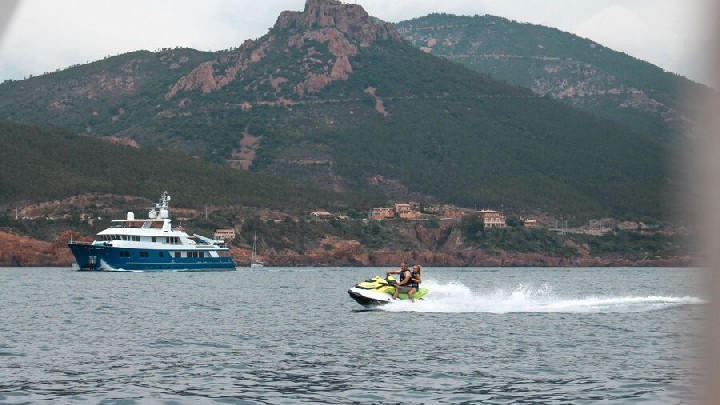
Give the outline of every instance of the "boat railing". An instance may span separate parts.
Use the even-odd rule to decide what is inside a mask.
[[[219,245],[225,241],[211,239],[197,234],[193,234],[192,237],[193,238],[207,245]]]
[[[94,243],[95,242],[77,241],[69,241],[68,244],[81,245],[93,245]]]

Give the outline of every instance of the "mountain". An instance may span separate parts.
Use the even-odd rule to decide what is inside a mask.
[[[540,212],[579,217],[613,216],[668,218],[668,193],[676,182],[670,162],[671,143],[647,131],[631,130],[621,124],[577,110],[548,97],[541,97],[522,87],[511,85],[416,49],[391,26],[368,15],[360,6],[332,0],[308,0],[302,12],[283,12],[267,35],[234,49],[211,53],[182,49],[130,53],[30,79],[0,84],[0,119],[30,124],[59,126],[78,133],[138,144],[141,148],[184,153],[207,160],[284,179],[292,183],[357,193],[368,200],[383,198],[449,202],[468,207],[502,207],[517,213]],[[85,183],[86,190],[96,187],[92,182]]]
[[[507,82],[528,88],[538,95],[551,97],[588,112],[617,122],[636,130],[663,136],[681,136],[694,127],[699,106],[691,104],[689,94],[710,93],[710,89],[673,73],[666,72],[654,65],[608,48],[595,42],[560,30],[539,25],[517,22],[494,16],[458,16],[446,14],[432,14],[428,16],[398,23],[395,27],[403,37],[422,50]]]

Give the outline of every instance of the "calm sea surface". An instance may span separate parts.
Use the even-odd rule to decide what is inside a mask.
[[[384,268],[244,268],[228,273],[79,273],[67,268],[0,268],[0,403],[88,403],[159,404],[430,403],[543,404],[626,403],[671,404],[692,403],[698,392],[696,325],[703,319],[704,299],[698,292],[699,270],[689,269],[424,268],[423,277],[431,291],[423,303],[398,302],[370,311],[351,300],[345,291],[356,283],[389,270]]]

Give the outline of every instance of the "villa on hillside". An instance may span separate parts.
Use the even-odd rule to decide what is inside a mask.
[[[395,203],[395,211],[400,218],[405,219],[414,220],[420,218],[420,212],[415,209],[415,204],[409,203]]]
[[[373,208],[370,214],[370,218],[374,220],[394,219],[396,216],[402,219],[412,220],[416,220],[421,217],[420,204],[412,202],[407,202],[405,203],[395,203],[393,208],[387,207],[379,207]]]
[[[453,206],[449,206],[449,207],[444,208],[441,213],[441,217],[444,219],[458,219],[464,216],[465,212],[461,209]]]
[[[493,210],[480,210],[479,213],[482,220],[485,228],[506,228],[506,219],[503,213]]]
[[[235,230],[232,228],[228,228],[226,229],[216,229],[215,233],[214,234],[214,239],[217,240],[222,240],[224,241],[231,240],[235,239],[236,235]]]
[[[390,219],[394,218],[395,214],[393,208],[383,207],[380,207],[376,208],[372,208],[371,215],[371,219],[376,220]]]

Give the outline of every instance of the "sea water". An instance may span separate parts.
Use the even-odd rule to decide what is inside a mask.
[[[431,290],[425,300],[414,303],[399,301],[372,310],[361,306],[347,296],[347,289],[360,281],[389,271],[385,268],[274,268],[264,267],[225,273],[84,273],[65,268],[0,268],[0,403],[244,404],[345,403],[521,403],[544,404],[618,403],[689,404],[698,398],[698,324],[702,322],[705,299],[698,292],[699,270],[683,268],[423,268],[424,285]]]

